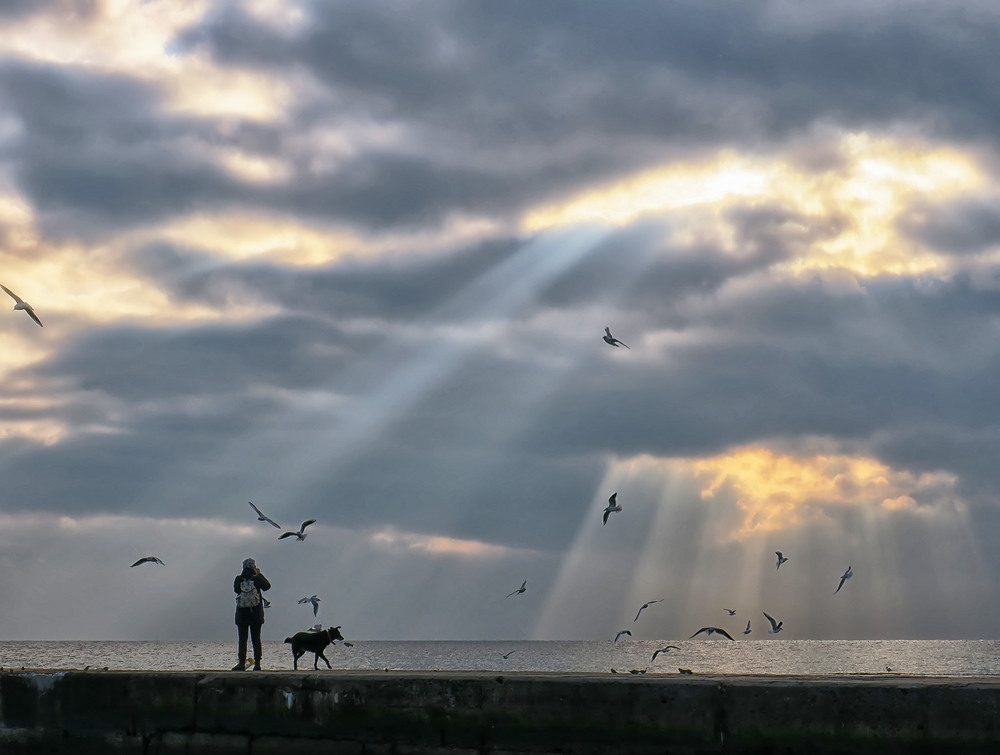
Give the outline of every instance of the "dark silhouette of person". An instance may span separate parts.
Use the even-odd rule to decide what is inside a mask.
[[[248,558],[243,561],[241,573],[234,579],[234,589],[237,605],[234,619],[238,629],[238,663],[233,667],[233,671],[246,671],[248,634],[252,642],[254,657],[253,670],[260,670],[262,657],[261,628],[264,622],[264,600],[262,592],[270,589],[271,584],[256,565],[254,558]]]

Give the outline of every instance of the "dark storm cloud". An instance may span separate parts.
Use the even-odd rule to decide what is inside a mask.
[[[249,325],[184,328],[110,328],[88,334],[63,350],[37,372],[41,377],[70,381],[77,390],[99,392],[127,401],[184,396],[200,397],[239,394],[254,385],[280,385],[290,389],[308,389],[327,382],[331,373],[343,368],[360,344],[360,339],[346,335],[336,327],[318,320],[292,316],[266,319]],[[321,351],[314,348],[318,343],[326,347]]]
[[[204,122],[165,116],[161,95],[154,86],[121,74],[103,74],[64,67],[7,60],[0,67],[0,97],[9,112],[23,127],[6,157],[13,162],[17,183],[30,198],[46,229],[54,232],[101,231],[159,220],[197,208],[204,209],[238,200],[245,190],[205,159],[202,149],[223,138]]]
[[[306,216],[336,218],[370,227],[435,225],[450,213],[462,211],[508,218],[540,203],[556,201],[589,184],[616,180],[648,167],[719,148],[771,149],[820,125],[850,129],[916,127],[944,136],[989,137],[999,123],[989,76],[998,40],[992,25],[971,22],[958,10],[893,11],[831,18],[806,30],[776,25],[765,4],[720,6],[698,2],[658,3],[430,3],[350,2],[334,4],[314,3],[297,31],[275,30],[230,3],[178,37],[179,51],[209,51],[218,64],[287,74],[307,70],[326,88],[324,97],[301,100],[287,113],[287,134],[304,134],[366,123],[392,124],[403,135],[398,146],[361,148],[332,168],[316,171],[307,148],[281,137],[267,146],[267,156],[280,156],[295,167],[291,181],[241,198]]]
[[[410,320],[419,316],[433,322],[436,310],[465,287],[508,259],[515,253],[521,242],[515,238],[487,242],[444,256],[417,256],[388,264],[382,259],[341,261],[322,268],[296,268],[275,264],[251,262],[240,264],[227,262],[202,249],[186,248],[160,243],[139,248],[130,255],[129,265],[180,300],[197,301],[218,307],[232,301],[278,303],[286,311],[308,315],[338,318],[375,318],[388,321]]]
[[[535,453],[608,453],[623,456],[645,453],[668,456],[713,455],[742,444],[783,437],[825,435],[862,449],[888,449],[894,442],[910,442],[917,432],[926,446],[922,457],[912,453],[904,466],[924,471],[937,471],[941,460],[956,456],[947,449],[959,434],[973,439],[1000,420],[1000,389],[993,378],[1000,364],[989,355],[990,323],[1000,312],[1000,294],[978,290],[959,280],[927,292],[904,283],[872,287],[866,293],[838,294],[818,284],[795,287],[762,287],[753,299],[728,308],[724,301],[701,318],[702,339],[668,348],[665,362],[629,364],[628,358],[593,362],[547,402],[523,440]],[[950,470],[993,488],[998,484],[992,463],[978,454]]]
[[[72,437],[49,447],[16,440],[0,442],[0,467],[13,500],[4,509],[9,513],[40,511],[63,514],[123,513],[182,517],[215,513],[203,505],[211,493],[206,485],[199,496],[182,494],[190,479],[200,480],[209,475],[199,469],[205,459],[213,458],[219,447],[276,414],[279,408],[272,400],[213,397],[212,401],[198,404],[196,408],[179,409],[177,405],[165,403],[159,412],[148,405],[143,409],[133,404],[131,417],[110,433]],[[169,479],[176,495],[150,494],[163,479]],[[232,486],[232,472],[223,474]]]
[[[376,318],[390,322],[418,317],[430,325],[450,316],[446,303],[512,257],[527,240],[511,238],[489,241],[442,256],[415,257],[387,264],[381,259],[342,261],[320,268],[301,269],[262,263],[232,264],[212,255],[210,251],[160,243],[139,248],[132,253],[129,264],[178,298],[219,306],[238,300],[279,303],[285,311],[341,318]],[[846,221],[835,216],[809,216],[778,206],[735,206],[723,213],[737,237],[737,250],[726,250],[706,242],[687,249],[673,245],[672,217],[637,222],[613,232],[576,265],[541,291],[521,317],[549,309],[570,309],[614,298],[621,280],[638,268],[642,274],[629,292],[629,306],[642,322],[654,322],[658,316],[678,316],[676,304],[691,296],[708,296],[730,281],[760,272],[805,250],[811,242],[831,238],[845,229]]]
[[[961,10],[924,7],[919,14],[905,8],[836,14],[801,31],[768,17],[768,4],[722,5],[690,2],[503,3],[439,2],[413,7],[401,2],[313,4],[309,20],[295,36],[271,31],[233,6],[183,35],[188,46],[209,48],[219,62],[238,66],[305,67],[335,90],[384,115],[483,136],[485,142],[541,142],[590,130],[610,136],[644,134],[664,139],[701,134],[700,140],[755,139],[768,133],[780,135],[826,116],[850,126],[893,122],[929,110],[953,111],[959,120],[991,130],[997,124],[988,65],[996,60],[996,30]],[[751,120],[717,121],[741,91]],[[693,93],[677,81],[696,85],[697,97],[676,97]]]
[[[98,17],[98,0],[0,0],[0,19],[15,20],[49,13],[57,9],[64,19],[68,18],[87,20]]]
[[[115,432],[76,434],[50,447],[11,439],[0,444],[0,469],[12,498],[7,513],[38,508],[57,513],[125,513],[180,517],[216,515],[218,502],[241,497],[241,491],[283,491],[273,513],[280,518],[289,510],[335,514],[338,526],[361,528],[392,525],[408,532],[444,532],[451,536],[550,549],[568,543],[577,514],[604,470],[595,457],[520,453],[506,446],[518,424],[503,432],[504,420],[495,414],[504,404],[513,407],[539,374],[531,360],[502,360],[481,353],[413,405],[396,412],[383,432],[362,446],[347,465],[339,465],[336,451],[324,451],[352,415],[363,411],[373,398],[340,380],[348,357],[333,359],[309,351],[307,343],[322,340],[324,334],[298,318],[283,318],[248,329],[236,328],[165,332],[116,329],[87,338],[39,372],[72,388],[54,418],[104,424]],[[294,392],[332,392],[339,387],[353,389],[339,405],[296,410]],[[302,453],[331,454],[316,476],[303,479],[290,463]],[[260,446],[240,444],[243,438],[261,438]],[[508,413],[526,423],[530,419],[513,410]]]
[[[718,6],[702,3],[506,4],[438,2],[419,6],[384,3],[316,3],[297,32],[275,31],[230,3],[181,35],[175,45],[179,55],[208,49],[219,64],[287,74],[306,69],[326,88],[322,96],[297,99],[279,122],[257,124],[230,118],[190,118],[166,112],[160,91],[138,79],[40,64],[5,63],[0,78],[5,105],[25,126],[13,158],[19,183],[50,228],[104,228],[156,221],[196,210],[265,208],[313,219],[332,219],[367,228],[435,226],[456,212],[513,218],[529,207],[567,197],[589,183],[612,181],[680,157],[731,146],[765,150],[820,123],[846,128],[890,128],[909,121],[947,135],[989,136],[999,119],[988,77],[997,40],[989,25],[966,23],[958,12],[892,17],[859,35],[854,24],[833,21],[808,33],[774,27],[759,6]],[[399,143],[354,148],[328,167],[315,166],[315,146],[322,133],[374,123],[399,129]],[[247,183],[219,168],[211,154],[227,146],[289,166],[289,179],[265,185]]]
[[[338,525],[373,528],[390,522],[404,531],[434,532],[498,543],[546,548],[566,545],[605,470],[604,458],[646,454],[687,457],[718,454],[745,443],[819,435],[913,472],[949,470],[981,498],[1000,486],[991,454],[990,429],[1000,422],[1000,389],[994,380],[1000,361],[982,355],[990,332],[971,326],[1000,316],[1000,296],[957,280],[931,288],[896,281],[845,292],[823,283],[764,283],[747,298],[734,299],[720,288],[696,324],[704,336],[669,347],[664,361],[645,359],[638,339],[630,352],[610,351],[596,327],[589,351],[565,343],[570,368],[551,367],[559,339],[528,345],[504,357],[484,342],[413,402],[395,409],[388,424],[346,463],[303,481],[286,462],[304,451],[321,455],[344,421],[380,397],[343,375],[367,347],[317,318],[276,317],[248,326],[176,329],[162,333],[120,329],[89,335],[42,369],[39,376],[72,386],[81,397],[104,396],[121,417],[117,434],[94,435],[44,448],[7,441],[3,473],[15,500],[57,511],[141,511],[180,516],[196,514],[203,499],[232,497],[236,488],[269,484],[284,491],[282,503],[300,510],[328,511],[333,502],[356,502],[337,511]],[[287,393],[288,387],[321,393],[335,390],[344,400],[338,407],[310,411],[311,429],[286,424],[287,398],[252,393],[254,388]],[[239,437],[262,438],[261,450],[238,457],[245,470],[235,482],[229,465],[218,461]],[[377,382],[410,369],[405,358],[374,377]],[[170,480],[183,475],[154,495],[149,479]],[[193,494],[179,497],[172,491],[187,484]],[[46,475],[46,469],[69,470],[66,474]]]
[[[903,233],[942,253],[951,254],[968,254],[973,255],[983,253],[1000,242],[1000,213],[993,198],[970,199],[944,204],[922,203],[910,208],[899,218],[898,225]]]

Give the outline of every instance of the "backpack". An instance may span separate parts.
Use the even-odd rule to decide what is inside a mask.
[[[243,578],[240,584],[240,592],[236,597],[236,603],[238,608],[252,608],[258,606],[261,601],[260,593],[257,589],[253,579]]]

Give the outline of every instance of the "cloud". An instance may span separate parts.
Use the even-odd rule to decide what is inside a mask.
[[[899,221],[900,229],[904,234],[945,254],[968,255],[978,255],[993,251],[1000,239],[1000,215],[995,208],[995,201],[990,198],[971,197],[947,203],[922,203],[911,208]]]
[[[808,636],[900,636],[917,629],[954,637],[970,615],[992,628],[989,533],[995,531],[997,334],[995,105],[989,95],[997,10],[992,6],[839,2],[819,8],[778,0],[724,9],[704,2],[475,3],[435,0],[418,8],[398,2],[5,5],[0,50],[0,229],[4,282],[37,306],[46,328],[0,310],[0,457],[9,523],[24,539],[0,541],[0,564],[33,566],[0,600],[45,621],[61,618],[59,606],[31,609],[31,594],[58,587],[58,572],[143,543],[184,568],[182,588],[156,570],[137,575],[96,564],[91,575],[108,583],[82,633],[133,636],[230,635],[229,571],[253,549],[291,596],[307,574],[338,575],[313,588],[355,636],[610,637],[642,602],[661,595],[677,610],[649,614],[651,633],[685,637],[739,595]],[[280,544],[247,516],[248,498],[282,522],[319,521],[307,544]],[[169,604],[108,621],[118,589],[141,598],[149,588],[169,591]],[[850,562],[858,575],[835,609],[821,592]],[[605,527],[597,520],[614,489],[626,508]],[[599,339],[607,326],[632,349],[611,349]],[[30,631],[4,611],[5,635]],[[793,559],[775,578],[774,549]],[[298,627],[294,605],[274,615]],[[502,602],[528,576],[529,592]]]

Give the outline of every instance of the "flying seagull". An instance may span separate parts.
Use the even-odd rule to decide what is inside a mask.
[[[767,633],[776,634],[783,630],[782,629],[783,621],[776,622],[775,619],[765,612],[763,612],[764,616],[767,618],[770,623],[772,628]]]
[[[751,633],[751,622],[748,618],[747,626],[743,632],[744,635]]]
[[[623,346],[628,349],[629,347],[623,342],[616,338],[612,336],[609,327],[605,327],[605,334],[602,339],[607,343],[616,347]]]
[[[781,552],[776,551],[775,553],[777,557],[776,570],[779,569],[782,564],[789,560],[789,559],[783,556]]]
[[[506,596],[508,598],[516,594],[520,594],[526,591],[526,584],[527,580],[525,579],[520,587]]]
[[[724,608],[723,610],[725,610],[728,614],[728,615],[732,616],[736,614],[736,611],[733,609]]]
[[[617,642],[622,635],[627,635],[631,637],[631,633],[630,630],[624,629],[625,630],[621,630],[616,634],[614,642],[617,643]]]
[[[136,562],[131,565],[131,567],[139,566],[140,564],[148,562],[151,563],[156,563],[161,565],[165,565],[163,561],[159,558],[154,556],[147,556],[137,560]]]
[[[24,310],[39,326],[43,326],[33,309],[31,305],[24,301],[10,290],[10,289],[0,283],[0,287],[9,295],[14,299],[15,303],[13,310]]]
[[[839,585],[837,589],[834,594],[836,594],[843,586],[846,580],[851,578],[853,575],[852,568],[850,565],[842,576],[841,576]]]
[[[687,638],[690,639],[697,636],[703,632],[707,632],[710,634],[720,634],[724,637],[728,637],[732,640],[733,638],[729,636],[729,632],[724,629],[720,629],[717,627],[703,627]]]
[[[641,606],[636,615],[634,622],[637,620],[642,611],[650,605],[656,603],[660,602],[664,599],[659,599],[655,600],[652,600],[645,603]]]
[[[700,629],[692,635],[689,639],[694,637],[703,632],[707,632],[709,635],[717,633],[722,635],[731,640],[734,639],[723,629],[711,626],[707,627],[704,627]]]
[[[508,652],[502,655],[503,660],[504,659],[508,659],[512,654],[516,652],[516,649]]]
[[[305,521],[304,521],[297,532],[290,531],[286,532],[279,536],[278,540],[290,537],[296,537],[298,541],[303,541],[306,537],[305,528],[316,521],[315,519],[310,519]]]
[[[609,504],[603,511],[603,523],[606,525],[609,515],[614,512],[618,512],[622,511],[622,507],[616,502],[617,492],[615,492],[608,498]]]
[[[257,513],[259,521],[263,521],[268,523],[275,527],[280,529],[280,525],[270,518],[262,513],[258,507],[253,503],[248,501],[249,504],[254,510]]]
[[[311,603],[313,607],[314,611],[314,618],[318,612],[318,607],[321,600],[317,595],[313,595],[310,597],[304,597],[298,600],[298,604]]]
[[[650,663],[654,662],[657,655],[661,653],[665,653],[672,649],[681,649],[677,646],[673,645],[669,645],[665,647],[657,650],[652,654]]]

